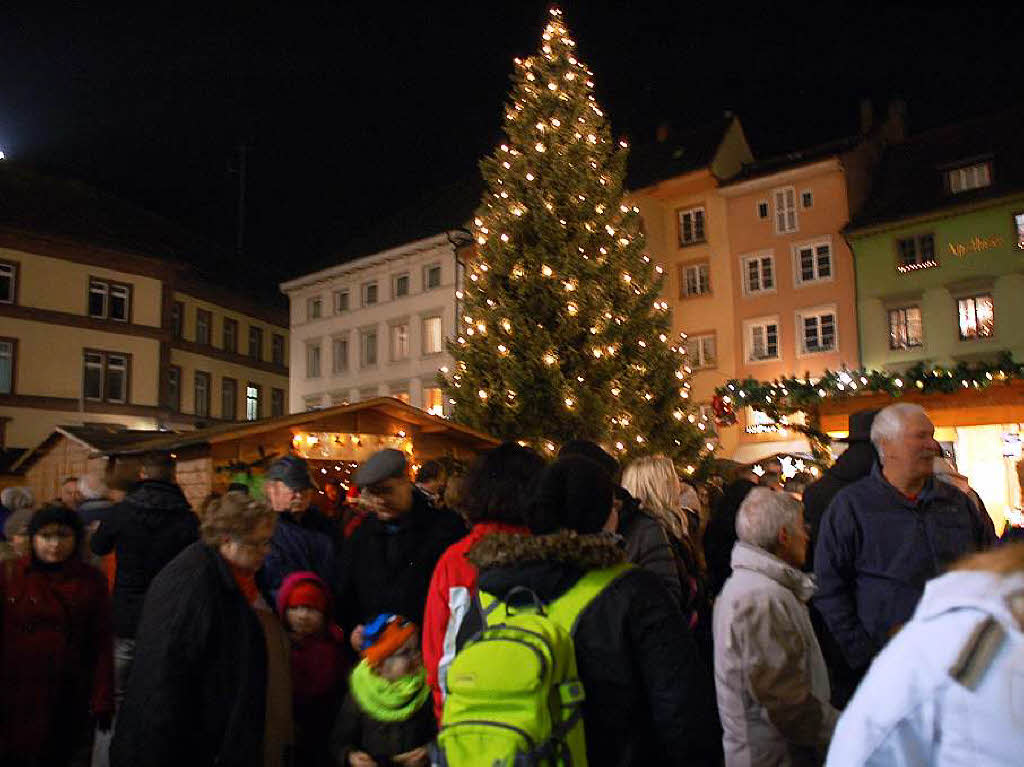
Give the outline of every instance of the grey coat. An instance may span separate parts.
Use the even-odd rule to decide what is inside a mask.
[[[738,541],[732,551],[732,573],[715,603],[713,618],[716,693],[722,725],[726,767],[778,766],[815,764],[824,756],[839,713],[829,704],[830,692],[826,667],[811,625],[806,604],[815,589],[812,578],[764,550]]]

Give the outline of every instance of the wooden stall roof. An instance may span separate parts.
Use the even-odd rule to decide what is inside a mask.
[[[131,445],[115,446],[105,452],[110,455],[128,455],[154,451],[169,451],[202,445],[211,445],[239,440],[282,429],[295,427],[318,431],[332,431],[331,424],[333,420],[362,413],[374,413],[383,415],[417,428],[419,433],[452,437],[474,449],[488,449],[500,445],[500,440],[478,431],[426,412],[392,397],[379,397],[353,404],[331,407],[318,410],[269,418],[251,422],[219,424],[208,428],[184,433],[167,434]]]
[[[168,436],[172,433],[152,430],[131,430],[113,425],[91,424],[89,425],[60,425],[37,445],[23,454],[10,468],[11,473],[22,474],[44,456],[63,437],[78,443],[92,450],[98,455],[111,454],[135,444],[152,440],[156,438]]]

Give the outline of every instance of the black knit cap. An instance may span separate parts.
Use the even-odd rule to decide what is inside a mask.
[[[28,525],[28,535],[33,536],[40,530],[48,525],[54,524],[67,526],[73,530],[76,541],[76,545],[80,543],[84,535],[84,526],[80,517],[75,511],[59,504],[53,504],[41,508],[34,513]]]
[[[530,526],[534,533],[542,534],[564,529],[586,534],[599,532],[611,513],[614,490],[614,484],[603,465],[582,455],[567,455],[559,458],[547,467],[542,475],[537,488],[534,507],[531,514]]]

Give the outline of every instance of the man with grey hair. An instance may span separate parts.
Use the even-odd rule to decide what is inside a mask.
[[[921,406],[902,402],[882,409],[873,420],[870,437],[880,458],[869,475],[841,490],[833,499],[823,519],[815,553],[815,568],[819,589],[814,601],[854,673],[862,677],[871,661],[897,629],[910,618],[928,580],[941,574],[949,563],[963,555],[992,545],[995,540],[992,525],[985,525],[964,493],[948,484],[934,480],[933,461],[940,451],[934,437],[934,426]]]
[[[808,536],[801,505],[791,496],[764,488],[753,488],[741,504],[735,521],[738,539],[731,554],[732,573],[715,602],[713,620],[716,694],[722,726],[726,767],[812,764],[823,760],[839,713],[829,704],[830,692],[827,670],[811,624],[806,603],[814,591],[813,577],[800,571],[805,559]]]

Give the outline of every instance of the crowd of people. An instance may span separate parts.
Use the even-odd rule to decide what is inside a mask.
[[[331,482],[319,493],[304,459],[288,455],[267,467],[263,500],[237,484],[193,510],[174,480],[174,462],[165,453],[145,456],[134,484],[117,491],[93,475],[66,480],[55,500],[38,505],[28,488],[6,488],[0,498],[0,763],[33,767],[217,765],[408,766],[435,764],[747,765],[1017,763],[1024,741],[1016,678],[1024,665],[1024,544],[999,542],[982,501],[942,456],[926,413],[913,404],[852,415],[847,449],[821,477],[784,477],[778,460],[766,460],[757,474],[742,467],[727,481],[689,484],[665,456],[640,457],[624,466],[593,441],[570,441],[553,461],[512,441],[483,454],[467,467],[451,458],[424,463],[413,480],[405,453],[381,450],[359,466],[352,491]]]

